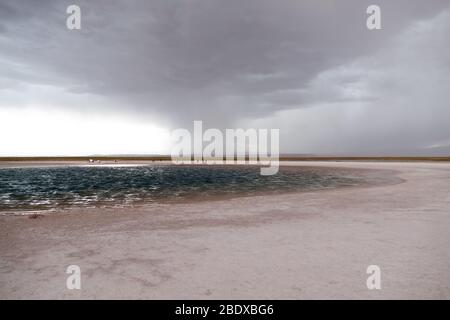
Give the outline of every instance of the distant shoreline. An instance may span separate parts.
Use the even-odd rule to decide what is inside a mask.
[[[99,156],[97,157],[81,156],[79,157],[0,157],[0,169],[5,168],[38,167],[73,166],[141,166],[159,164],[166,165],[175,164],[169,156],[145,156],[140,157],[130,156],[131,157],[121,156],[116,157],[108,156]],[[427,163],[446,163],[450,162],[450,157],[282,157],[280,159],[280,165],[285,165],[294,162],[301,162],[318,163],[322,162],[329,163],[351,162],[358,163],[381,163],[385,162],[396,163]],[[197,163],[193,162],[185,165],[209,165],[204,163]],[[238,165],[236,164],[224,164],[222,165]],[[251,165],[247,163],[240,165]]]
[[[166,155],[159,155],[157,156],[58,156],[50,157],[52,156],[26,157],[0,157],[0,162],[23,162],[46,161],[90,161],[88,160],[110,161],[171,161],[171,157]],[[306,157],[298,156],[280,156],[279,160],[282,161],[403,161],[450,161],[450,156],[441,156],[437,157],[433,156],[428,157],[426,156],[304,156]]]

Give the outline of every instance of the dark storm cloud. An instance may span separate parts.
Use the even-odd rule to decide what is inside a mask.
[[[364,79],[365,71],[341,74],[332,81],[321,81],[321,75],[366,56],[372,56],[390,46],[397,35],[417,21],[430,19],[449,6],[448,0],[418,1],[396,0],[364,1],[230,0],[73,1],[10,1],[0,0],[0,89],[7,90],[35,84],[54,86],[72,95],[94,94],[105,98],[104,103],[94,108],[134,113],[144,116],[154,114],[169,118],[175,125],[186,125],[197,118],[216,126],[230,125],[237,120],[268,117],[281,110],[314,107],[317,103],[355,101],[366,102],[378,99],[385,92],[377,90],[358,95],[345,90]],[[70,31],[65,28],[66,7],[71,4],[80,5],[82,12],[82,31]],[[370,31],[366,28],[366,7],[374,2],[382,7],[382,30]],[[59,103],[60,107],[85,108],[68,103]]]

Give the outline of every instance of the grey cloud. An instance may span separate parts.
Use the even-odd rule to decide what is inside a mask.
[[[450,73],[450,48],[445,40],[450,31],[450,9],[431,19],[415,23],[392,39],[382,50],[370,56],[360,58],[348,63],[319,74],[302,94],[310,95],[313,107],[307,110],[295,109],[270,117],[259,123],[251,123],[255,126],[266,126],[273,125],[282,127],[283,149],[294,152],[330,154],[409,155],[448,155],[450,151],[448,144],[450,140],[450,107],[449,103]]]
[[[132,113],[142,117],[157,115],[170,119],[173,125],[188,125],[195,119],[205,120],[211,126],[228,126],[240,120],[264,118],[286,109],[313,108],[320,103],[369,102],[383,96],[382,89],[372,84],[370,92],[357,86],[365,82],[365,69],[352,73],[340,73],[338,77],[322,81],[320,77],[364,57],[382,57],[378,53],[389,47],[399,34],[416,21],[429,19],[450,6],[448,0],[419,1],[385,0],[375,1],[382,7],[383,31],[368,31],[365,26],[365,8],[374,1],[358,0],[337,1],[245,0],[201,0],[65,1],[16,1],[0,0],[0,27],[0,89],[7,90],[22,85],[45,85],[57,87],[68,94],[68,100],[74,95],[99,95],[104,102],[96,106],[99,110]],[[74,2],[82,7],[82,31],[70,31],[65,28],[65,8]],[[72,103],[63,104],[60,97],[56,100],[61,108],[84,108],[89,102],[76,106]],[[385,90],[402,90],[400,86],[389,87]]]

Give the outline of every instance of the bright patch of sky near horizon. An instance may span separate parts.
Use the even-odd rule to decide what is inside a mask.
[[[25,109],[15,110],[0,109],[0,137],[15,137],[2,140],[0,155],[31,156],[41,155],[62,156],[105,155],[140,154],[168,154],[170,150],[170,131],[150,123],[141,123],[116,115],[103,115],[99,114],[86,116],[81,113],[71,112],[63,112],[56,110],[48,110],[30,107]]]

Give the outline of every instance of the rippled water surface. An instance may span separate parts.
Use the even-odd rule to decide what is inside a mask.
[[[152,166],[122,167],[82,167],[0,168],[0,212],[5,213],[59,209],[74,207],[102,207],[135,205],[140,203],[174,201],[197,199],[202,200],[225,196],[233,197],[264,193],[274,193],[304,190],[311,190],[363,184],[368,178],[345,169],[329,170],[314,168],[281,168],[277,175],[269,176],[261,176],[259,167],[241,166],[191,166],[156,165]]]

